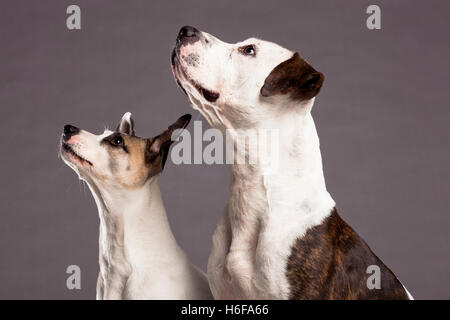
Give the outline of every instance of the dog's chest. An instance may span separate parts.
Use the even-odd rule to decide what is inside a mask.
[[[291,294],[291,285],[287,276],[288,259],[292,256],[294,243],[305,234],[307,230],[321,222],[323,218],[319,214],[302,216],[297,210],[290,213],[281,212],[277,215],[273,213],[272,218],[254,224],[249,228],[226,227],[227,224],[233,225],[226,219],[220,223],[216,231],[210,263],[209,274],[215,295],[220,298],[247,299],[288,299]],[[228,248],[222,246],[229,242]]]
[[[215,272],[209,273],[215,290],[214,294],[216,298],[231,299],[408,299],[407,293],[396,277],[370,249],[358,235],[338,216],[334,209],[325,219],[315,224],[309,221],[309,227],[302,230],[300,225],[284,225],[279,221],[270,223],[262,229],[254,247],[247,243],[238,243],[231,241],[230,249],[223,259],[224,263],[220,265],[220,257],[216,254],[217,262]],[[367,285],[367,267],[372,265],[379,266],[381,274],[381,287],[377,290],[371,290]],[[225,243],[227,235],[232,238],[232,234],[223,234]]]

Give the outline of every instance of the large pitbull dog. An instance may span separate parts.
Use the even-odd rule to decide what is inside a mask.
[[[214,234],[212,251],[208,263],[208,277],[214,297],[220,299],[405,299],[412,298],[393,273],[371,250],[363,240],[337,213],[334,201],[326,189],[323,173],[319,141],[311,113],[311,108],[324,80],[324,75],[317,71],[298,54],[273,43],[253,38],[234,44],[229,44],[192,27],[183,27],[179,32],[171,59],[175,78],[190,100],[212,126],[221,130],[235,132],[252,129],[276,129],[279,133],[278,171],[274,174],[266,173],[259,161],[255,164],[233,164],[229,202]]]

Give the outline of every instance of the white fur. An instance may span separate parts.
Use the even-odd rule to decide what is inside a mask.
[[[279,153],[280,161],[279,170],[275,174],[267,176],[259,165],[232,165],[232,179],[230,197],[225,214],[218,226],[213,238],[213,246],[208,265],[209,283],[216,299],[288,299],[290,290],[286,275],[287,260],[291,253],[291,248],[297,238],[302,236],[309,228],[321,223],[324,218],[329,215],[335,203],[326,189],[323,177],[319,146],[314,124],[311,116],[297,117],[292,113],[281,119],[281,144]]]
[[[273,43],[252,38],[236,44],[225,43],[206,33],[200,32],[199,41],[178,47],[179,66],[173,65],[173,73],[185,90],[195,109],[199,110],[212,126],[221,130],[274,129],[279,130],[280,148],[278,153],[279,171],[270,175],[264,173],[261,163],[272,159],[264,159],[255,165],[245,164],[233,164],[231,168],[231,185],[229,202],[213,236],[213,245],[208,264],[208,273],[211,290],[216,299],[287,299],[290,294],[290,288],[286,275],[287,263],[294,241],[304,235],[307,230],[321,223],[331,212],[335,203],[326,188],[323,174],[319,140],[311,114],[314,99],[304,102],[296,102],[285,96],[262,97],[259,92],[266,78],[277,65],[293,56],[293,52]],[[203,87],[220,94],[219,98],[213,103],[208,102],[192,84],[192,80]],[[256,56],[247,56],[240,53],[239,48],[251,44],[256,48]],[[196,64],[188,64],[183,57],[194,55],[198,58]]]
[[[171,231],[162,201],[157,179],[152,177],[141,189],[126,192],[112,188],[99,190],[92,181],[87,180],[99,208],[100,224],[100,250],[99,255],[100,271],[97,289],[97,299],[206,299],[210,298],[205,275],[189,262],[184,252],[178,245]]]
[[[232,164],[232,178],[229,202],[213,236],[213,245],[208,264],[208,273],[211,289],[216,299],[288,299],[290,290],[286,275],[287,260],[295,240],[330,214],[335,203],[325,188],[318,137],[310,112],[314,100],[299,104],[282,97],[261,99],[259,90],[272,69],[292,56],[293,52],[272,43],[252,38],[237,44],[227,44],[203,32],[200,41],[180,48],[181,62],[185,76],[175,68],[174,73],[185,89],[194,107],[199,110],[213,127],[235,131],[253,129],[279,130],[280,139],[278,157],[279,171],[267,176],[260,164]],[[221,93],[216,103],[208,103],[186,78],[190,78],[206,88]],[[257,53],[255,57],[243,56],[237,48],[253,43]],[[184,63],[182,57],[193,53],[199,56],[197,65],[191,66]]]

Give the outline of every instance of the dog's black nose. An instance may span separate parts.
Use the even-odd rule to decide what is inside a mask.
[[[188,38],[193,38],[198,36],[199,32],[200,31],[195,28],[190,26],[185,26],[180,29],[178,36],[179,39]]]
[[[63,137],[65,141],[69,140],[73,135],[75,135],[80,132],[80,129],[71,125],[65,125],[63,131],[64,135]]]

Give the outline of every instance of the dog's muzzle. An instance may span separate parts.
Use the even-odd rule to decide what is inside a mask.
[[[174,49],[172,52],[171,58],[172,66],[176,67],[175,66],[180,62],[176,59],[178,59],[180,51],[180,47],[184,45],[189,44],[195,43],[195,42],[200,40],[200,38],[201,32],[197,29],[193,27],[189,26],[185,26],[180,29],[176,39],[176,44]]]
[[[182,90],[187,96],[186,89],[182,85],[180,81],[180,77],[190,82],[193,87],[209,102],[214,102],[220,97],[219,93],[209,90],[202,86],[196,81],[187,76],[187,75],[180,63],[180,49],[183,45],[190,44],[194,43],[201,40],[201,32],[197,29],[193,27],[189,26],[183,26],[180,30],[177,36],[175,48],[173,50],[171,56],[171,61],[173,72],[175,76],[177,83]]]

